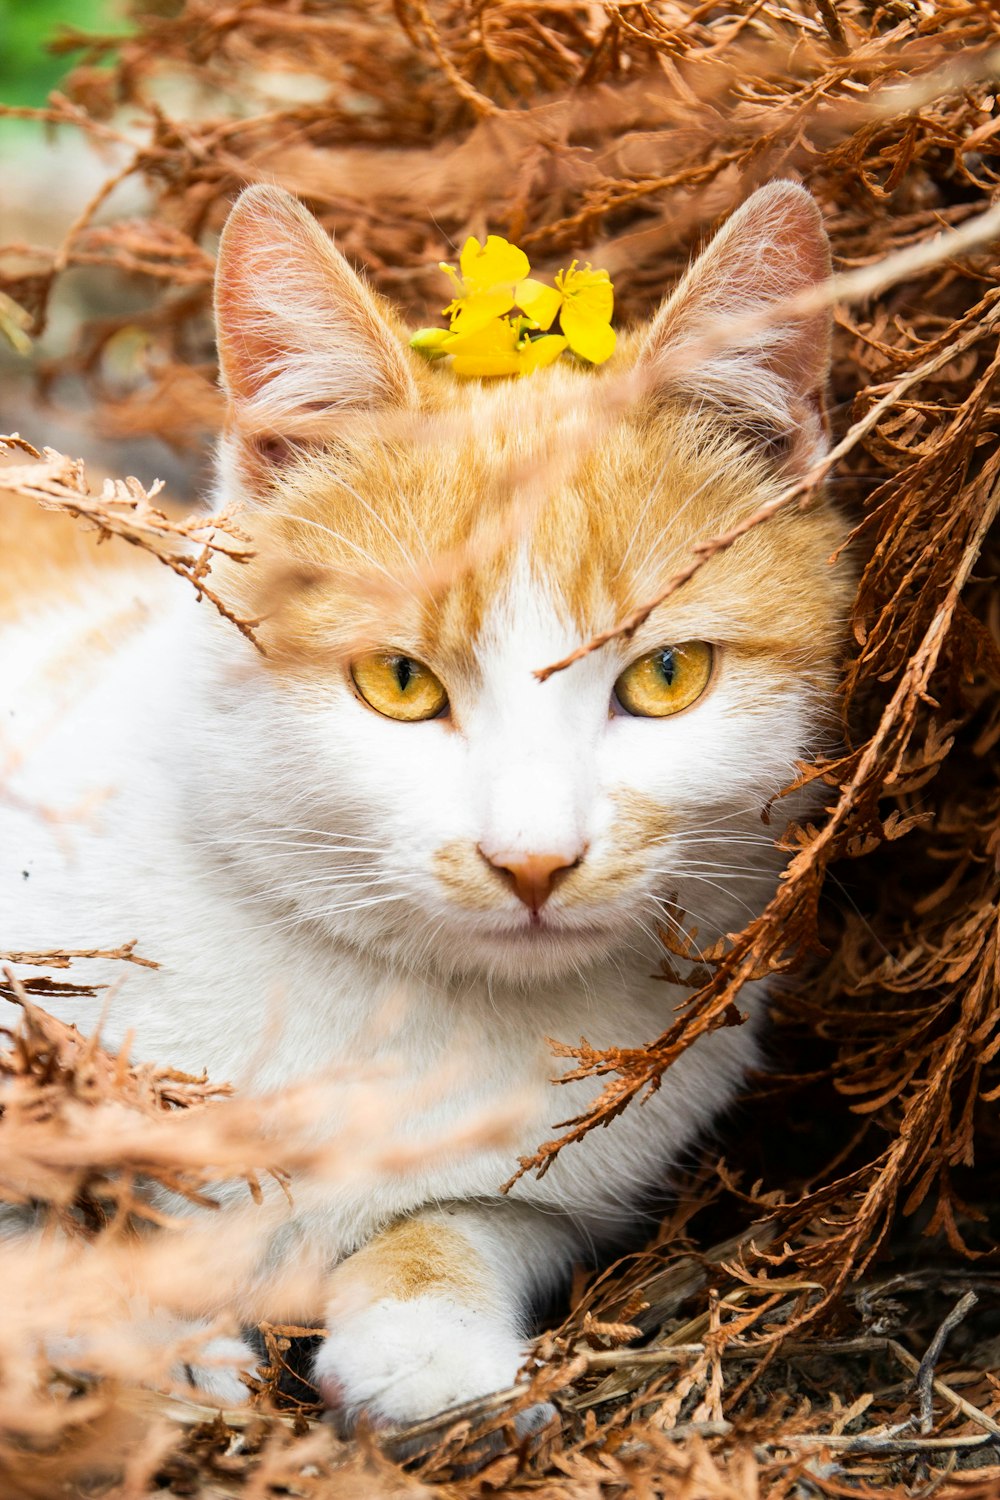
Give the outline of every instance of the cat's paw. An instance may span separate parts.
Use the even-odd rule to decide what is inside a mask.
[[[319,1350],[315,1365],[315,1378],[325,1402],[346,1430],[364,1413],[373,1424],[397,1426],[435,1416],[442,1411],[513,1385],[525,1353],[511,1326],[493,1314],[476,1310],[447,1295],[426,1294],[407,1301],[383,1299],[332,1320],[328,1336]]]
[[[87,1379],[110,1375],[136,1379],[144,1383],[149,1379],[154,1388],[194,1389],[214,1403],[228,1407],[245,1406],[250,1392],[244,1376],[253,1377],[260,1356],[240,1337],[218,1335],[206,1338],[206,1325],[195,1322],[183,1323],[168,1317],[152,1318],[145,1316],[133,1322],[130,1330],[136,1341],[122,1366],[120,1352],[117,1361],[109,1363],[106,1349],[96,1348],[93,1339],[72,1336],[48,1337],[43,1344],[46,1361],[56,1369]],[[150,1365],[160,1369],[159,1376],[150,1377],[146,1372]]]
[[[240,1338],[219,1336],[208,1340],[200,1349],[196,1360],[185,1363],[177,1373],[188,1383],[204,1395],[228,1408],[246,1405],[249,1397],[249,1388],[242,1376],[252,1376],[260,1359],[247,1342]]]

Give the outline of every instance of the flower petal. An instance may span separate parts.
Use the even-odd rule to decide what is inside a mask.
[[[518,373],[525,375],[530,374],[553,363],[567,346],[567,339],[560,335],[547,335],[540,338],[527,341],[518,351],[522,359],[522,363]]]
[[[536,339],[524,338],[520,320],[499,318],[472,333],[463,335],[447,334],[443,352],[453,355],[452,370],[457,376],[484,378],[530,374],[554,361],[566,346],[565,337],[551,335]]]
[[[476,355],[512,354],[516,352],[519,333],[510,319],[498,317],[473,330],[448,332],[443,347],[444,352],[455,356]]]
[[[451,368],[456,376],[468,378],[485,378],[518,375],[521,371],[521,359],[519,351],[456,355]]]
[[[563,300],[562,294],[554,288],[533,278],[527,278],[517,283],[514,289],[514,299],[517,306],[541,329],[548,330],[553,322]]]
[[[490,291],[478,291],[466,297],[458,299],[452,304],[451,331],[460,335],[471,335],[507,313],[514,306],[513,289],[500,288]]]
[[[561,327],[573,352],[592,363],[599,364],[608,359],[613,352],[616,344],[616,334],[605,319],[594,315],[578,305],[576,298],[565,301],[560,316]]]
[[[557,285],[567,298],[585,299],[595,313],[609,321],[613,310],[613,287],[607,271],[603,269],[594,270],[589,263],[581,269],[577,269],[577,262],[573,261],[567,270],[557,273],[555,280]]]
[[[460,276],[467,283],[471,282],[478,257],[482,255],[483,247],[476,236],[468,236],[460,253]]]
[[[500,236],[490,234],[483,245],[474,237],[468,237],[460,256],[461,272],[466,292],[495,289],[502,285],[512,286],[528,275],[530,264],[526,255],[521,249]]]

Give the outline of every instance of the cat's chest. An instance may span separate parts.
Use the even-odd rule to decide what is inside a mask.
[[[668,1008],[664,986],[635,977],[630,985],[620,973],[509,990],[483,981],[457,982],[406,972],[302,931],[258,920],[259,908],[204,895],[182,928],[169,917],[170,903],[147,948],[163,963],[160,971],[118,969],[114,994],[105,1010],[105,1034],[112,1044],[132,1032],[136,1055],[171,1060],[257,1094],[268,1094],[309,1079],[330,1086],[323,1099],[335,1113],[338,1100],[365,1087],[393,1101],[393,1111],[433,1118],[517,1097],[530,1113],[561,1068],[551,1049],[550,1040],[573,1042],[584,1032],[595,1045],[641,1043],[661,1028]]]

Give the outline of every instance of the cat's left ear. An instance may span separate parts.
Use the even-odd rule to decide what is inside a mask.
[[[220,239],[215,285],[215,313],[222,384],[233,409],[236,429],[280,450],[281,443],[308,432],[318,416],[347,409],[410,404],[416,396],[406,354],[372,294],[306,209],[286,192],[266,185],[246,188],[233,207]]]
[[[817,205],[808,191],[786,179],[758,189],[730,218],[691,267],[655,317],[639,355],[639,367],[656,396],[680,396],[717,407],[787,461],[800,466],[813,462],[827,447],[824,398],[830,370],[832,316],[828,307],[796,318],[775,306],[825,280],[831,274],[829,245]]]

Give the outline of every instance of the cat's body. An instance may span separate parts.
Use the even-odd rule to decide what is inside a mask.
[[[286,199],[260,191],[242,200],[223,247],[218,300],[222,362],[236,420],[222,451],[222,497],[249,496],[263,552],[297,569],[264,632],[267,660],[164,570],[122,568],[26,603],[0,636],[4,753],[18,749],[0,804],[0,904],[4,948],[113,948],[133,938],[159,970],[108,963],[96,977],[118,984],[103,1025],[108,1042],[263,1093],[317,1074],[340,1080],[316,1129],[335,1138],[365,1126],[372,1165],[313,1194],[288,1240],[318,1247],[332,1271],[318,1371],[330,1402],[392,1420],[417,1417],[508,1383],[518,1367],[525,1302],[594,1242],[613,1241],[734,1092],[757,1053],[760,987],[743,992],[748,1024],[706,1036],[672,1067],[659,1092],[500,1197],[516,1161],[594,1097],[595,1081],[551,1087],[556,1067],[546,1038],[637,1047],[665,1030],[685,992],[658,979],[658,926],[686,911],[704,943],[737,928],[765,902],[781,863],[760,811],[818,739],[836,653],[844,584],[826,565],[842,529],[827,509],[777,519],[713,562],[638,629],[543,683],[532,675],[657,591],[700,537],[728,528],[787,483],[789,468],[747,437],[745,420],[788,429],[793,464],[818,452],[815,393],[826,369],[825,323],[796,325],[787,341],[729,370],[742,425],[727,418],[716,354],[706,410],[690,369],[662,402],[642,391],[601,410],[592,374],[558,366],[524,382],[466,383],[413,368],[376,306]],[[713,643],[712,679],[701,697],[674,717],[632,717],[614,699],[616,678],[642,654],[686,641]],[[449,693],[446,716],[396,722],[365,704],[347,665],[381,646],[428,665]],[[809,199],[786,183],[757,196],[772,252],[783,228],[792,247],[783,291],[821,276],[826,250]],[[279,433],[317,403],[353,415],[324,445],[278,461],[238,435],[240,424]],[[689,338],[674,304],[626,359],[641,371],[664,342]],[[39,822],[38,808],[76,812],[64,825]],[[744,287],[738,311],[778,292]],[[229,586],[252,607],[251,583],[233,576]],[[94,1007],[63,1007],[88,1030]]]

